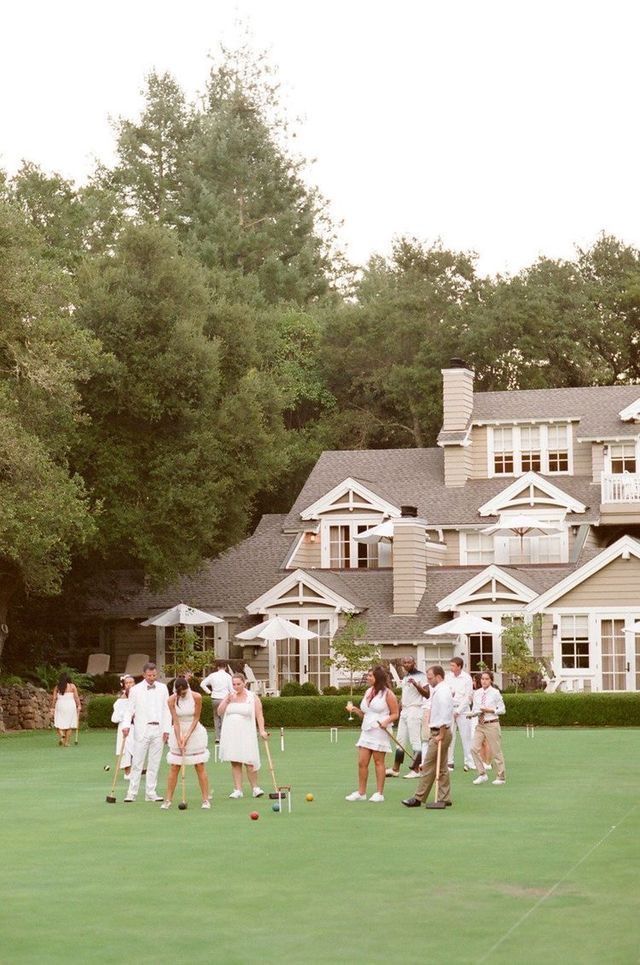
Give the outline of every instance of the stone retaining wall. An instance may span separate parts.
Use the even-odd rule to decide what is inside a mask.
[[[46,691],[31,684],[25,684],[6,687],[0,687],[0,732],[8,730],[21,730],[48,729],[50,725],[51,694]],[[85,697],[81,694],[81,703],[84,711],[85,705]]]

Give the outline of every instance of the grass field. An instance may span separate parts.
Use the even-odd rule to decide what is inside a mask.
[[[504,963],[580,962],[635,963],[640,961],[640,826],[639,731],[537,729],[534,741],[519,731],[504,731],[508,785],[474,787],[457,765],[453,780],[453,807],[445,811],[407,810],[399,803],[415,786],[413,781],[387,780],[385,804],[346,804],[343,796],[355,788],[355,734],[340,732],[338,744],[330,744],[328,731],[288,731],[284,755],[275,734],[272,740],[277,779],[293,784],[293,814],[273,814],[269,799],[232,801],[229,765],[209,763],[215,802],[210,812],[200,810],[194,774],[188,774],[189,810],[164,812],[143,800],[123,806],[123,784],[115,806],[104,803],[111,782],[102,765],[113,762],[113,733],[81,731],[79,747],[57,748],[53,732],[11,734],[0,739],[0,788],[2,864],[0,879],[0,963],[134,962],[139,963],[357,962]],[[258,822],[248,819],[254,807],[261,813]],[[268,788],[266,766],[261,781]]]

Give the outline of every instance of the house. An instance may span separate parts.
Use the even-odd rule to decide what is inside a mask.
[[[443,371],[443,423],[436,448],[323,452],[287,515],[264,515],[252,536],[205,565],[199,574],[158,593],[121,586],[117,600],[93,605],[102,627],[101,647],[111,653],[114,666],[122,666],[130,650],[150,652],[161,664],[171,643],[163,632],[139,628],[139,621],[181,599],[223,617],[224,623],[210,629],[218,656],[243,655],[270,688],[277,691],[288,680],[311,681],[321,688],[336,681],[327,664],[332,639],[349,614],[356,614],[366,623],[368,640],[380,643],[384,659],[414,653],[420,665],[462,655],[472,671],[482,662],[498,670],[502,660],[500,637],[478,634],[459,639],[424,635],[424,631],[463,613],[474,613],[499,626],[512,619],[535,620],[534,652],[551,660],[558,675],[594,691],[640,689],[640,636],[629,631],[640,618],[640,385],[491,392],[476,392],[473,372],[458,359]],[[235,649],[234,635],[271,615],[284,615],[318,634],[310,642],[289,640]],[[385,522],[390,535],[377,541],[368,531]],[[537,525],[511,527],[515,516],[524,516]]]

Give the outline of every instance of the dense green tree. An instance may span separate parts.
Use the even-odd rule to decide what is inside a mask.
[[[90,537],[93,527],[92,512],[84,480],[69,470],[68,457],[83,416],[78,386],[97,368],[100,356],[99,344],[78,325],[72,309],[74,294],[70,276],[56,267],[45,256],[42,238],[25,220],[20,209],[5,199],[0,201],[0,547],[0,625],[5,626],[9,601],[18,588],[46,594],[59,591],[63,575],[69,568],[72,554]],[[6,634],[0,630],[0,653]]]

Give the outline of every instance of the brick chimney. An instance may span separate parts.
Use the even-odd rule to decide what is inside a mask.
[[[393,613],[401,615],[414,615],[426,588],[427,549],[426,544],[426,520],[418,517],[416,506],[401,506],[401,519],[394,519],[393,558]]]
[[[463,486],[469,477],[471,470],[471,453],[467,432],[473,411],[473,392],[474,374],[461,359],[451,359],[450,367],[442,370],[443,382],[443,426],[437,442],[444,450],[444,480],[447,487]]]

